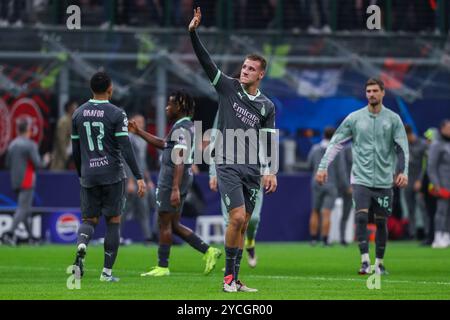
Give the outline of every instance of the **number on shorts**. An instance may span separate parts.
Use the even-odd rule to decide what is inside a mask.
[[[389,197],[387,196],[383,198],[380,198],[380,196],[377,200],[380,206],[380,207],[384,208],[388,208],[389,206]]]

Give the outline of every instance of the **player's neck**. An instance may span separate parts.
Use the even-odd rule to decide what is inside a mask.
[[[109,99],[109,98],[108,94],[96,94],[93,96],[93,100],[102,101],[108,101]]]
[[[257,95],[258,91],[259,84],[257,83],[258,84],[249,85],[245,84],[241,84],[244,89],[248,94],[253,96]]]
[[[374,113],[372,114],[377,114],[381,112],[382,106],[381,102],[380,104],[374,105],[370,105],[369,103],[368,109],[369,107],[369,112]]]
[[[173,120],[175,123],[182,119],[186,118],[190,118],[188,115],[184,114],[182,115],[181,115],[177,117]]]

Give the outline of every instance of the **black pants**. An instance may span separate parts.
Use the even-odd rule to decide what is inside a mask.
[[[21,18],[21,13],[25,11],[25,0],[1,0],[0,3],[0,18],[4,20],[8,20],[11,24],[15,22]]]

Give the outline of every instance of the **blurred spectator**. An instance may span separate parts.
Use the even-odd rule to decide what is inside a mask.
[[[331,33],[331,29],[328,22],[328,9],[326,0],[312,0],[310,2],[312,10],[311,13],[312,23],[308,28],[308,32],[314,34],[323,32],[324,33]]]
[[[0,0],[0,27],[14,26],[15,27],[22,27],[24,18],[23,14],[25,11],[25,0]]]
[[[9,245],[16,245],[15,230],[22,221],[31,240],[32,236],[32,231],[30,219],[32,213],[31,209],[33,200],[34,190],[36,182],[36,169],[44,167],[48,162],[48,154],[44,158],[44,162],[40,157],[37,144],[31,139],[32,133],[32,128],[27,120],[22,120],[17,124],[18,136],[9,145],[6,158],[6,167],[10,170],[11,176],[11,184],[12,188],[18,197],[17,204],[17,208],[15,212],[13,222],[10,229],[2,235],[2,242]]]
[[[50,168],[52,170],[67,170],[69,163],[72,153],[71,137],[72,125],[72,116],[75,110],[78,106],[77,102],[72,100],[67,102],[64,107],[65,113],[58,121],[57,126],[55,133],[51,165]]]
[[[137,183],[127,165],[127,198],[125,214],[122,217],[122,223],[132,218],[136,219],[139,223],[143,234],[145,244],[150,244],[153,238],[150,226],[150,211],[148,197],[139,198],[136,193],[137,187]],[[139,168],[142,170],[147,186],[148,194],[153,194],[155,188],[150,176],[150,173],[147,167],[147,142],[138,136],[132,133],[129,133],[129,137],[134,151]],[[136,114],[129,119],[135,121],[139,128],[145,130],[145,119],[141,114]]]
[[[150,18],[149,24],[152,25],[157,25],[162,26],[164,23],[164,4],[159,0],[147,0],[148,7]]]
[[[440,133],[430,147],[428,166],[428,172],[430,180],[433,186],[431,190],[433,194],[437,196],[437,208],[435,218],[435,234],[434,241],[432,245],[433,248],[447,248],[450,244],[450,119],[445,119],[440,126]]]
[[[308,129],[298,129],[296,133],[296,138],[298,157],[299,157],[301,161],[305,161],[313,145],[320,142],[321,138],[319,132],[311,128],[306,128]]]
[[[324,185],[320,185],[315,179],[321,160],[324,155],[329,144],[335,132],[335,128],[327,126],[324,130],[323,140],[319,143],[314,145],[308,155],[308,164],[309,170],[313,172],[311,181],[312,199],[312,210],[310,218],[310,228],[311,244],[314,245],[319,241],[319,230],[324,246],[329,245],[328,238],[330,227],[330,223],[331,211],[333,210],[338,193],[338,189],[340,185],[344,185],[347,190],[350,188],[350,180],[347,180],[345,174],[345,165],[343,153],[338,154],[335,160],[331,164],[328,169],[328,177],[327,181]]]
[[[393,21],[394,19],[393,27],[393,31],[410,31],[414,32],[421,31],[435,31],[435,20],[434,13],[431,1],[427,0],[415,1],[393,1],[392,3]]]
[[[413,238],[417,237],[416,218],[415,214],[418,207],[418,201],[421,201],[418,198],[422,185],[422,181],[425,170],[424,166],[424,162],[428,146],[424,140],[416,136],[413,131],[411,126],[405,125],[409,146],[409,173],[408,186],[404,189],[402,191],[407,207],[404,211],[408,212],[409,224],[408,237]]]
[[[424,175],[422,181],[422,187],[421,192],[424,198],[425,206],[427,217],[426,239],[421,244],[430,247],[434,240],[434,226],[434,219],[436,211],[437,205],[437,198],[429,192],[430,181],[427,170],[424,170]],[[438,130],[435,128],[429,128],[424,134],[428,146],[432,144],[432,143],[438,134]],[[427,153],[426,158],[425,167],[427,167],[428,157]]]
[[[306,30],[310,26],[312,21],[311,18],[311,0],[299,0],[297,1],[288,1],[283,4],[283,11],[284,23],[283,27],[286,29],[299,29]]]

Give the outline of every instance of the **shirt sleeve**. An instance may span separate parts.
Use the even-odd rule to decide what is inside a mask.
[[[175,130],[174,131],[175,135],[171,136],[174,138],[174,149],[179,149],[188,150],[189,148],[191,138],[187,129],[183,127],[180,127]]]
[[[38,146],[33,140],[31,143],[30,154],[30,158],[35,168],[41,168],[43,167],[43,163],[39,153]]]
[[[75,117],[73,117],[72,122],[72,132],[71,136],[72,142],[72,154],[77,172],[78,176],[81,177],[81,157],[80,142],[80,138],[77,127]]]
[[[307,158],[307,169],[310,171],[314,171],[314,163],[313,161],[315,150],[314,146],[309,152]]]
[[[114,133],[115,137],[129,136],[128,135],[128,119],[126,114],[123,110],[118,116],[116,122],[115,121]]]
[[[190,32],[191,41],[193,46],[194,51],[200,63],[212,85],[213,85],[218,92],[225,92],[232,87],[234,79],[222,73],[222,72],[217,66],[211,58],[209,53],[201,41],[196,31],[192,31],[194,32]]]
[[[211,177],[215,177],[216,175],[215,160],[213,156],[212,156],[214,149],[215,139],[217,135],[218,119],[218,115],[219,113],[217,111],[214,121],[213,126],[211,131],[210,142],[211,147],[210,148],[210,156],[209,175]]]
[[[271,111],[265,120],[265,121],[262,127],[262,130],[267,130],[267,131],[275,133],[275,117],[276,111],[275,113],[275,108],[274,106],[271,110]]]
[[[76,122],[75,116],[74,118],[73,116],[72,122],[72,126],[71,139],[74,140],[79,140],[80,138],[77,127]]]
[[[397,158],[398,162],[397,167],[397,172],[401,172],[406,175],[408,175],[409,157],[409,149],[407,137],[405,129],[403,124],[399,116],[397,116],[396,119],[394,135],[394,141],[396,146]]]
[[[327,170],[328,167],[335,158],[340,151],[344,148],[344,144],[352,138],[352,114],[350,114],[342,123],[338,128],[333,136],[319,165],[319,170]]]

